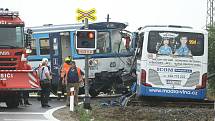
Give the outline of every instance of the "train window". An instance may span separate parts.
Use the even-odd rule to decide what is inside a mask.
[[[47,38],[44,38],[40,39],[39,43],[40,41],[40,55],[46,55],[50,54],[50,50],[49,39]]]
[[[119,50],[120,53],[126,52],[130,51],[131,45],[131,38],[129,34],[127,33],[123,33],[122,36],[120,45]]]
[[[32,53],[31,51],[30,55],[36,55],[36,39],[32,39],[31,41],[31,45]]]
[[[110,36],[109,32],[98,32],[97,35],[97,46],[96,53],[100,54],[105,53],[109,53],[110,51]]]
[[[112,37],[111,35],[112,39],[112,52],[119,52],[120,51],[120,47],[122,43],[123,45],[122,38],[122,37],[119,30],[113,30],[112,33]]]
[[[131,38],[129,34],[121,31],[119,30],[113,30],[112,33],[112,52],[116,52],[123,53],[129,51],[129,50],[131,46]]]

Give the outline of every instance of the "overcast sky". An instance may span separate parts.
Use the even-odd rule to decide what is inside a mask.
[[[128,22],[129,25],[128,30],[136,30],[138,27],[148,25],[156,25],[160,24],[165,25],[183,25],[190,26],[196,28],[203,28],[206,23],[206,18],[207,0],[0,0],[0,8],[8,8],[14,11],[19,11],[20,17],[24,20],[27,27],[38,26],[45,24],[70,24],[77,23],[76,18],[76,10],[79,8],[84,10],[88,10],[92,8],[95,8],[97,12],[96,14],[97,18],[96,22],[106,21],[107,14],[110,14],[110,21],[119,22]]]

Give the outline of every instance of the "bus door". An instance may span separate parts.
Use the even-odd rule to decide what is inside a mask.
[[[49,34],[50,42],[50,56],[51,66],[51,70],[54,75],[52,77],[52,85],[54,89],[57,89],[57,86],[60,79],[60,75],[59,74],[60,68],[62,64],[62,57],[61,44],[61,40],[60,33],[51,33]]]

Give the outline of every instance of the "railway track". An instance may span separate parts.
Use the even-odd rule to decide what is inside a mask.
[[[172,107],[185,108],[189,107],[190,108],[205,108],[214,109],[214,105],[215,105],[214,101],[206,100],[201,101],[191,100],[172,100],[174,99],[170,100],[169,99],[167,100],[162,100],[164,99],[159,100],[159,99],[154,100],[150,99],[137,99],[133,98],[129,100],[128,101],[126,105],[127,106],[143,106],[160,107]]]
[[[183,101],[184,102],[168,101],[161,101],[163,102],[154,101],[148,102],[150,101],[132,101],[128,103],[128,105],[137,106],[155,106],[170,107],[179,107],[183,108],[184,107],[199,108],[214,108],[214,102],[197,102],[191,101],[187,102]]]

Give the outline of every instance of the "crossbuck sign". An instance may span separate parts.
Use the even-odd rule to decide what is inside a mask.
[[[96,16],[94,14],[96,13],[96,9],[95,8],[91,8],[93,9],[87,10],[86,11],[81,9],[77,9],[77,11],[76,11],[78,15],[76,18],[77,21],[81,21],[85,19],[86,18],[91,21],[95,21],[96,20]]]

